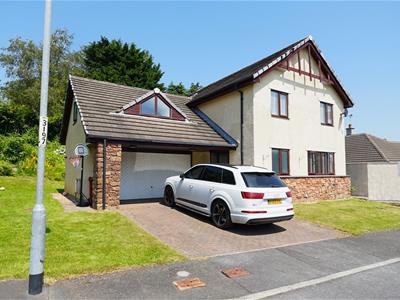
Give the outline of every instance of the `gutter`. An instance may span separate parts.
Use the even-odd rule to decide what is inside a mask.
[[[86,135],[86,143],[90,143],[101,142],[105,139],[110,142],[117,143],[132,145],[143,146],[156,146],[160,148],[173,146],[182,147],[199,148],[207,150],[228,150],[237,148],[238,144],[233,138],[231,138],[234,144],[230,144],[230,143],[222,145],[220,144],[202,144],[187,142],[178,142],[170,141],[172,142],[167,142],[156,140],[147,140],[139,139],[123,138],[101,135],[102,136],[94,135]]]

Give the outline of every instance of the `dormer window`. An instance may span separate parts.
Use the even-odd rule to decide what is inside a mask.
[[[155,95],[150,98],[140,103],[140,113],[141,115],[154,116],[170,118],[171,116],[171,109],[159,96]]]
[[[166,118],[183,121],[186,119],[184,115],[177,106],[162,93],[157,89],[144,95],[132,103],[132,102],[122,108],[125,114],[140,115],[149,117]]]

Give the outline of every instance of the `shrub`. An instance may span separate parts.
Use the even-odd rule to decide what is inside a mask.
[[[64,176],[64,155],[57,152],[62,146],[58,142],[54,141],[52,142],[48,142],[46,151],[45,174],[46,177],[52,180],[63,180]],[[33,176],[36,174],[37,160],[37,148],[33,147],[31,151],[27,157],[18,164],[18,173],[26,175]]]
[[[32,128],[22,135],[18,135],[14,134],[5,136],[0,134],[0,160],[10,165],[15,164],[17,167],[18,174],[32,176],[36,176],[37,158],[37,145],[38,141],[36,128]],[[47,143],[45,170],[45,176],[50,179],[55,180],[62,180],[64,176],[64,155],[56,152],[63,147],[56,141],[51,141]]]
[[[0,176],[12,176],[13,174],[13,168],[14,166],[8,162],[0,160]]]

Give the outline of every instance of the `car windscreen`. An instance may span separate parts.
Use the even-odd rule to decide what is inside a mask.
[[[266,172],[245,172],[241,174],[243,178],[247,187],[271,188],[278,187],[286,187],[285,183],[274,173]]]

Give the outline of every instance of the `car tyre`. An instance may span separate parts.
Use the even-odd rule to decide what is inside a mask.
[[[163,204],[164,204],[169,207],[174,207],[175,205],[175,199],[173,189],[169,186],[168,185],[165,189],[164,194]]]
[[[228,206],[224,201],[220,200],[217,200],[213,202],[211,209],[211,217],[214,225],[219,228],[224,229],[226,229],[232,226],[233,224],[231,220],[231,218],[230,211]]]

